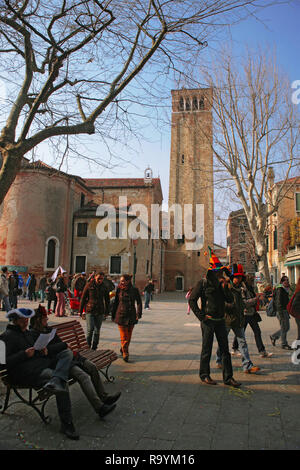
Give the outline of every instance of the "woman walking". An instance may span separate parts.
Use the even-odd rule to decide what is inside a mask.
[[[58,276],[58,280],[56,286],[56,291],[57,303],[55,311],[55,316],[57,317],[61,317],[66,316],[65,313],[65,293],[67,289],[65,282],[63,273]]]
[[[256,308],[258,302],[258,298],[254,290],[254,275],[247,274],[244,282],[241,288],[242,296],[245,307],[244,313],[245,317],[244,329],[245,331],[248,324],[249,324],[254,333],[256,345],[261,357],[266,358],[272,357],[273,354],[266,351],[262,338],[261,331],[259,324],[258,323],[262,320]]]
[[[115,299],[112,310],[112,321],[118,324],[120,334],[121,346],[121,353],[125,362],[129,362],[129,347],[134,326],[138,323],[138,321],[142,316],[142,302],[140,294],[137,288],[132,285],[130,275],[122,275],[120,281],[120,283],[117,289]]]

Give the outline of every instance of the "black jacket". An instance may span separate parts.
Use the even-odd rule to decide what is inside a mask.
[[[233,303],[233,297],[227,285],[219,282],[212,270],[209,270],[206,277],[206,280],[200,280],[192,290],[189,300],[189,305],[194,313],[200,321],[204,320],[205,316],[206,315],[212,316],[212,320],[220,320],[224,318],[225,307]],[[199,298],[201,298],[201,309],[199,308],[198,303]]]
[[[133,325],[138,323],[138,319],[142,318],[142,303],[140,294],[138,289],[132,285],[126,290],[118,288],[116,294],[112,309],[112,320],[116,323],[123,326]]]
[[[274,307],[276,312],[280,313],[286,310],[287,310],[287,305],[289,302],[289,295],[285,288],[283,286],[279,285],[280,286],[275,289],[273,296],[275,296],[274,301]]]
[[[25,352],[26,349],[33,347],[37,336],[33,335],[31,331],[27,330],[23,332],[18,325],[8,324],[5,332],[0,337],[0,339],[6,344],[6,364],[8,372],[8,375],[13,384],[24,385],[35,387],[39,387],[41,384],[39,378],[42,371],[46,368],[55,368],[56,360],[55,352],[51,353],[51,347],[48,356],[43,355],[39,352],[37,350],[32,358],[28,358]],[[63,342],[64,350],[67,346]]]

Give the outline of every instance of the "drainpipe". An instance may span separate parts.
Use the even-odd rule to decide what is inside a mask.
[[[74,220],[75,218],[73,213],[72,222],[72,230],[71,243],[71,247],[70,270],[70,275],[74,274],[73,273],[73,255],[74,237],[74,226],[75,222]]]

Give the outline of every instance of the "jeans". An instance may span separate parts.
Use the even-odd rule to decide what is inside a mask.
[[[45,291],[46,290],[42,289],[40,291],[41,302],[44,303],[45,297]]]
[[[288,312],[285,310],[281,312],[277,312],[276,315],[279,321],[280,327],[280,329],[273,334],[272,333],[271,338],[275,340],[280,338],[281,336],[281,346],[284,346],[288,344],[287,341],[287,332],[289,331],[290,327],[289,316]]]
[[[224,383],[228,382],[232,378],[233,374],[231,358],[229,351],[228,342],[228,335],[225,324],[224,320],[217,321],[209,320],[201,320],[202,338],[202,350],[200,360],[200,370],[199,375],[202,380],[209,376],[210,376],[210,362],[212,350],[214,335],[215,333],[220,350],[223,369],[223,379]]]
[[[151,298],[151,294],[149,292],[145,291],[145,303],[144,307],[145,309],[150,307],[149,306]]]
[[[252,315],[245,315],[245,324],[244,329],[245,331],[248,324],[249,324],[253,331],[255,338],[256,345],[259,352],[260,353],[264,352],[265,351],[265,347],[263,343],[261,334],[261,330],[257,321]],[[236,337],[235,335],[232,347],[233,350],[238,350],[238,342]]]
[[[12,309],[9,301],[9,297],[8,296],[4,296],[2,299],[3,306],[5,311],[8,312]]]
[[[226,327],[227,333],[227,337],[229,333],[231,329],[232,329],[237,338],[238,344],[239,349],[242,355],[242,364],[243,370],[247,370],[254,366],[250,359],[248,348],[245,336],[245,333],[243,328],[232,328]],[[221,359],[219,347],[216,354],[216,361],[218,364],[221,363]]]
[[[96,412],[98,413],[103,404],[103,402],[108,395],[105,391],[101,379],[100,374],[96,367],[91,361],[85,360],[81,366],[75,365],[71,368],[70,373],[70,377],[78,381],[83,392]]]
[[[88,313],[86,315],[87,335],[86,339],[89,347],[95,350],[97,347],[99,342],[100,336],[100,331],[103,319],[103,314],[95,315]]]
[[[63,351],[56,355],[57,362],[54,369],[48,368],[44,369],[40,375],[41,384],[45,385],[49,379],[53,377],[57,377],[61,378],[65,383],[69,378],[69,373],[70,369],[73,359],[73,355],[72,350],[68,349]],[[56,396],[56,402],[59,416],[62,423],[67,424],[72,423],[71,403],[69,391],[67,393],[63,393]]]

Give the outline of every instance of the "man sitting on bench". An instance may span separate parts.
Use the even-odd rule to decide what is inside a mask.
[[[102,418],[115,409],[116,405],[115,403],[119,398],[122,392],[118,392],[113,395],[108,395],[105,391],[99,372],[95,364],[77,353],[74,357],[70,370],[69,377],[79,382],[81,389],[98,415]],[[40,305],[38,309],[35,310],[35,316],[31,317],[30,324],[31,332],[36,340],[41,333],[50,333],[53,328],[48,326],[48,321],[46,309]],[[54,347],[54,345],[64,344],[57,334],[49,344],[49,346]]]
[[[38,389],[43,388],[47,394],[55,393],[58,412],[61,423],[61,432],[71,439],[78,441],[79,437],[73,424],[71,409],[71,402],[67,384],[69,377],[69,372],[73,359],[73,355],[65,343],[50,345],[39,352],[34,348],[35,338],[31,331],[27,329],[29,319],[35,315],[35,311],[31,309],[21,308],[11,310],[5,315],[10,322],[7,326],[5,331],[0,338],[5,343],[6,349],[6,363],[9,380],[17,386],[26,386]]]

